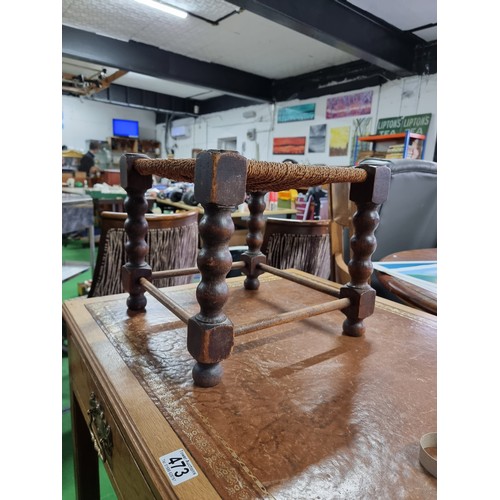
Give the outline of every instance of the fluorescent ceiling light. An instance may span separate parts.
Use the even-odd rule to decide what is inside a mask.
[[[187,17],[187,13],[181,10],[175,8],[153,0],[136,0],[137,2],[145,5],[176,16],[184,19]]]

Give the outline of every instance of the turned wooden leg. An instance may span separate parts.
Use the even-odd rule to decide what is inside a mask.
[[[197,157],[195,171],[195,198],[203,205],[205,213],[199,224],[199,232],[203,243],[197,261],[201,276],[201,280],[195,293],[200,307],[200,312],[188,320],[187,346],[190,353],[197,362],[192,371],[194,383],[202,387],[211,387],[217,385],[222,377],[221,361],[229,356],[232,350],[234,339],[233,325],[222,310],[227,300],[229,292],[225,277],[231,268],[232,258],[229,250],[228,243],[234,231],[234,224],[231,217],[231,212],[235,206],[243,202],[245,195],[247,163],[245,158],[234,152],[223,152],[211,150],[203,152]]]
[[[257,267],[261,263],[266,263],[266,256],[261,252],[261,248],[263,241],[263,231],[265,224],[264,212],[265,208],[265,192],[255,192],[250,194],[249,206],[250,216],[248,223],[248,233],[246,239],[248,250],[241,255],[241,260],[247,265],[242,271],[247,276],[244,282],[245,289],[252,290],[258,290],[260,283],[257,277],[264,272]]]
[[[152,175],[142,176],[133,169],[133,162],[139,158],[149,158],[145,155],[135,154],[126,154],[120,159],[121,182],[128,195],[124,204],[127,214],[127,218],[124,225],[128,238],[125,248],[127,256],[127,262],[122,268],[122,283],[125,290],[129,295],[126,306],[131,310],[140,311],[145,309],[147,301],[144,289],[138,280],[143,277],[151,281],[152,269],[144,260],[149,248],[146,242],[148,226],[145,216],[148,208],[148,204],[145,195],[146,191],[152,187]]]
[[[343,326],[343,334],[356,337],[361,336],[366,332],[363,319],[373,314],[375,303],[376,292],[368,283],[373,270],[371,256],[376,248],[376,239],[374,233],[379,223],[378,206],[387,199],[390,182],[390,169],[385,166],[374,167],[367,165],[359,168],[364,168],[368,174],[367,180],[363,183],[355,183],[351,185],[350,199],[356,203],[357,211],[353,218],[354,234],[351,240],[352,258],[348,265],[350,280],[340,291],[340,298],[348,297],[352,304],[342,311],[346,316]]]

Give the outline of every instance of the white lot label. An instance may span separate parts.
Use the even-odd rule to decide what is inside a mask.
[[[198,476],[198,473],[185,453],[183,449],[177,450],[161,457],[160,460],[170,480],[174,486]]]

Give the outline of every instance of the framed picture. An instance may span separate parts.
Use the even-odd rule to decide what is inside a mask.
[[[315,103],[309,103],[300,105],[286,107],[279,109],[277,119],[278,123],[283,123],[297,121],[310,120],[314,119],[315,115]]]
[[[373,93],[372,90],[336,97],[332,97],[327,99],[326,117],[327,119],[353,116],[371,114],[371,109]]]
[[[347,156],[348,150],[349,141],[350,133],[350,126],[342,127],[334,128],[330,129],[329,156]]]
[[[326,143],[326,124],[322,124],[320,125],[316,125],[310,126],[309,133],[309,138],[308,153],[317,153],[325,151]]]
[[[302,137],[295,137],[273,138],[273,154],[278,155],[282,154],[285,155],[301,155],[305,154],[306,136]]]

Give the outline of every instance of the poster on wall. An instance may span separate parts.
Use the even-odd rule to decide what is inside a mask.
[[[428,134],[429,127],[432,115],[431,113],[425,114],[404,116],[385,118],[378,119],[376,135],[385,135],[406,132],[408,129],[411,132],[426,135]]]
[[[310,126],[309,132],[309,136],[308,153],[319,153],[325,151],[326,143],[326,124],[322,124],[320,125],[316,125]]]
[[[371,109],[373,94],[373,90],[367,91],[336,97],[327,98],[326,111],[326,118],[328,119],[371,114]]]
[[[286,137],[282,138],[273,138],[273,154],[278,155],[282,154],[285,155],[301,155],[305,154],[305,149],[306,137]]]
[[[309,103],[300,105],[286,107],[279,109],[278,114],[278,123],[283,123],[297,121],[310,120],[314,119],[315,115],[315,103]]]
[[[342,156],[347,156],[348,152],[349,139],[350,135],[350,126],[342,127],[334,128],[330,129],[329,156],[335,157]]]
[[[365,136],[370,135],[370,131],[372,119],[372,117],[353,118],[352,127],[351,144],[353,145],[351,149],[350,165],[355,165],[357,158],[354,157],[361,151],[367,151],[371,149],[371,142],[359,142],[357,145],[357,152],[356,149],[357,137],[361,137]]]

